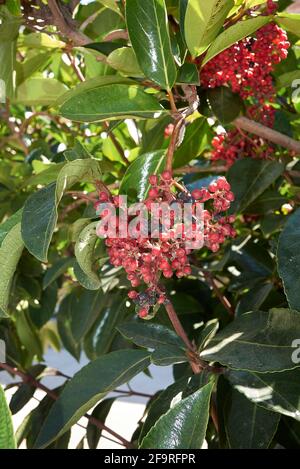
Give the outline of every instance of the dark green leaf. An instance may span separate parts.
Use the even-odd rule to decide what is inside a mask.
[[[210,149],[211,140],[213,135],[207,122],[206,118],[200,117],[187,126],[183,142],[178,149],[174,152],[174,167],[180,167],[185,165],[202,154],[206,150]]]
[[[68,382],[59,398],[55,403],[51,409],[42,428],[35,445],[37,447],[45,447],[55,439],[61,436],[91,408],[109,392],[121,385],[127,382],[149,365],[150,360],[148,352],[137,350],[124,350],[111,353],[92,362],[83,368]]]
[[[258,160],[246,158],[238,161],[231,167],[228,173],[228,180],[231,185],[231,188],[235,196],[235,201],[231,207],[231,213],[241,212],[271,185],[282,173],[284,169],[284,165],[276,161]]]
[[[229,449],[267,449],[272,441],[280,419],[280,415],[266,410],[258,406],[250,401],[237,391],[233,390],[231,396],[227,395],[224,403],[225,423]]]
[[[94,264],[95,260],[94,256],[94,252],[96,244],[99,239],[96,231],[99,221],[90,224],[83,229],[79,236],[77,241],[75,245],[75,255],[78,263],[81,269],[90,280],[92,282],[94,289],[100,288],[101,284],[100,280],[97,274],[94,269]]]
[[[241,393],[254,403],[267,409],[293,418],[300,421],[300,405],[299,396],[300,392],[299,371],[300,370],[296,369],[291,371],[286,371],[282,373],[251,373],[244,371],[230,371],[227,376],[232,385]]]
[[[185,353],[183,349],[177,346],[171,345],[167,345],[158,347],[151,355],[151,360],[155,365],[160,366],[168,366],[177,363],[187,362],[188,360],[187,354]]]
[[[118,327],[118,329],[124,336],[137,345],[148,348],[151,348],[155,349],[161,346],[168,345],[172,345],[177,347],[186,348],[181,338],[171,330],[164,326],[151,322],[147,322],[138,319],[138,320],[130,322],[125,323]]]
[[[138,157],[130,166],[127,170],[121,183],[120,190],[120,194],[128,194],[129,191],[134,190],[137,192],[137,197],[139,201],[144,200],[147,196],[150,186],[148,179],[151,174],[159,174],[163,171],[165,162],[165,150],[159,150],[153,152],[147,153]]]
[[[279,239],[277,255],[278,257],[278,268],[279,274],[283,281],[285,293],[290,307],[297,310],[300,310],[300,291],[298,281],[300,274],[300,208],[295,213],[290,216],[281,234]]]
[[[207,98],[210,105],[212,111],[221,123],[225,124],[229,124],[234,120],[243,112],[244,106],[242,98],[237,93],[233,93],[230,88],[223,86],[207,90]]]
[[[231,368],[260,372],[277,372],[296,368],[300,363],[295,363],[292,359],[294,350],[293,345],[293,341],[300,336],[300,312],[285,309],[273,309],[267,312],[258,311],[244,314],[237,319],[214,337],[210,342],[208,346],[200,355],[203,359],[210,361],[217,361]]]
[[[199,85],[200,83],[199,72],[197,66],[194,64],[188,63],[184,63],[179,70],[178,75],[176,82],[182,84]]]
[[[104,400],[98,404],[92,412],[91,416],[95,418],[102,423],[105,424],[105,421],[110,411],[111,407],[115,400],[115,398],[110,398]],[[90,422],[89,422],[87,426],[87,438],[88,444],[90,449],[96,449],[102,434],[102,430],[100,429]]]
[[[67,271],[68,268],[72,267],[74,260],[74,259],[67,257],[66,258],[62,258],[60,259],[56,262],[47,270],[43,280],[43,289],[45,289],[61,276],[63,274]]]
[[[130,40],[134,49],[138,62],[146,77],[158,84],[164,88],[170,90],[175,82],[176,76],[176,68],[172,54],[169,34],[167,13],[164,0],[147,0],[145,3],[138,0],[128,0],[126,3],[126,19]]]
[[[204,441],[209,417],[210,396],[215,383],[211,382],[177,404],[159,419],[144,438],[141,444],[140,448],[159,449],[200,449]]]
[[[4,392],[2,387],[0,384],[0,443],[0,449],[16,449],[13,427],[11,416],[6,400]]]

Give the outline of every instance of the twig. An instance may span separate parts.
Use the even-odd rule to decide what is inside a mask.
[[[188,354],[190,365],[194,373],[198,374],[202,371],[203,367],[200,360],[197,356],[196,351],[193,345],[188,338],[177,315],[173,305],[169,300],[165,304],[165,308],[168,314],[168,316],[172,324],[177,335],[182,339],[188,350]]]
[[[77,65],[74,56],[69,53],[67,53],[67,56],[70,61],[72,67],[74,71],[80,82],[84,82],[85,80],[85,79],[79,67]]]
[[[203,168],[202,167],[194,166],[184,166],[186,167],[177,168],[173,170],[174,175],[175,174],[184,174],[205,173],[223,173],[227,171],[229,167],[225,166],[211,166]]]
[[[295,152],[298,156],[300,153],[300,142],[293,139],[279,132],[247,118],[248,117],[240,116],[233,122],[236,127],[256,135],[264,139],[288,149]]]
[[[53,19],[53,23],[63,35],[70,39],[75,46],[80,46],[85,45],[91,42],[89,38],[81,32],[74,29],[69,25],[65,19],[63,14],[58,5],[57,0],[48,0],[48,6],[51,11]]]
[[[0,363],[0,368],[8,372],[13,375],[19,376],[23,382],[31,385],[38,389],[43,391],[50,397],[54,400],[57,400],[59,396],[55,392],[48,388],[38,381],[28,373],[23,372],[5,363]],[[83,415],[94,425],[100,430],[104,430],[109,433],[120,441],[127,448],[133,448],[133,445],[128,441],[94,417],[93,417],[88,414]]]
[[[228,312],[231,317],[234,317],[235,313],[235,312],[231,304],[225,295],[223,295],[221,291],[219,289],[213,277],[210,272],[202,270],[204,276],[207,281],[213,289],[216,295],[224,307]]]
[[[119,154],[122,160],[126,165],[127,167],[130,164],[125,155],[124,151],[122,147],[116,138],[112,131],[109,127],[109,124],[106,120],[104,123],[104,127],[108,134],[111,139],[112,142]]]

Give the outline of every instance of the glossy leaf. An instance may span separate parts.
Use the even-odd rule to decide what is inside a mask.
[[[47,261],[47,255],[53,232],[55,228],[58,214],[57,209],[59,203],[65,191],[77,182],[94,182],[102,177],[99,164],[96,160],[88,159],[84,160],[77,160],[67,163],[61,170],[57,179],[57,184],[53,183],[37,192],[33,193],[27,200],[24,207],[22,219],[22,236],[27,249],[36,257],[42,261]]]
[[[64,97],[64,101],[60,108],[60,113],[63,117],[80,122],[94,122],[111,119],[130,118],[149,118],[154,117],[165,111],[156,98],[152,95],[145,93],[142,87],[134,84],[130,85],[121,83],[117,83],[88,89],[82,88],[74,95],[68,94],[69,98]]]
[[[134,52],[132,48],[126,47],[116,49],[110,53],[107,59],[107,63],[113,68],[121,72],[126,75],[131,76],[137,77],[144,76],[139,66]]]
[[[189,0],[186,8],[184,25],[185,37],[187,45],[192,56],[196,57],[204,53],[217,35],[234,3],[233,0],[207,0],[203,2],[202,0]]]
[[[13,226],[4,239],[0,248],[0,266],[1,270],[0,287],[0,317],[6,317],[7,313],[9,301],[10,291],[15,271],[23,250],[24,246],[21,235],[21,224],[18,223],[14,226]]]
[[[187,126],[183,142],[175,152],[174,155],[174,167],[178,168],[185,165],[202,154],[206,150],[210,149],[210,142],[212,137],[212,133],[206,118],[200,117]]]
[[[299,374],[299,369],[288,371],[281,373],[251,373],[244,371],[230,371],[227,377],[233,386],[248,399],[259,406],[267,409],[293,418],[300,422],[300,408],[299,395],[300,391]]]
[[[83,415],[109,392],[128,381],[144,369],[149,365],[149,353],[138,350],[124,350],[111,353],[92,362],[83,368],[68,382],[60,396],[51,409],[47,417],[36,442],[36,448],[44,447],[63,434]]]
[[[155,349],[161,346],[167,345],[171,345],[183,348],[185,348],[183,341],[178,337],[176,333],[162,325],[151,322],[146,322],[142,320],[137,320],[135,321],[127,322],[118,327],[118,330],[128,339],[133,342],[137,345],[148,348],[153,348]]]
[[[224,124],[228,124],[235,120],[243,111],[244,107],[243,101],[239,94],[233,93],[228,87],[222,86],[217,88],[211,89],[207,91],[207,95],[208,101],[213,112],[220,122]]]
[[[278,259],[278,268],[279,274],[283,282],[286,296],[289,304],[291,308],[298,310],[300,309],[300,295],[299,286],[297,280],[300,274],[300,251],[299,234],[300,210],[298,209],[295,213],[290,216],[280,236],[279,240],[277,253]]]
[[[96,231],[97,226],[99,222],[93,222],[84,228],[80,234],[78,239],[75,245],[75,255],[78,263],[80,267],[93,284],[94,289],[100,288],[101,283],[99,278],[93,267],[95,259],[94,258],[94,252],[96,244],[99,238],[98,237]]]
[[[210,342],[208,346],[200,355],[204,360],[211,361],[217,361],[231,368],[260,372],[277,372],[296,368],[300,363],[295,363],[292,359],[294,349],[292,344],[295,339],[300,336],[300,312],[285,309],[273,309],[267,312],[258,311],[244,314],[237,319],[214,337]]]
[[[171,89],[176,80],[176,68],[172,54],[168,26],[167,13],[164,0],[149,0],[145,3],[138,0],[128,0],[126,3],[126,20],[130,39],[137,58],[138,62],[146,77],[166,89]]]
[[[250,401],[237,391],[233,390],[231,396],[226,396],[226,400],[223,404],[224,407],[226,432],[229,446],[230,449],[267,449],[271,443],[277,429],[280,419],[280,415],[276,413],[268,411]]]
[[[262,27],[269,22],[271,18],[267,16],[257,16],[257,17],[238,22],[230,27],[224,30],[213,42],[209,48],[203,61],[202,65],[204,65],[213,58],[220,53],[228,48],[232,45],[246,37],[251,35],[257,30]]]
[[[230,169],[228,173],[228,180],[231,185],[231,189],[234,193],[235,197],[235,201],[231,206],[231,213],[241,212],[261,194],[282,174],[284,167],[281,163],[274,161],[267,161],[251,159],[242,159],[236,162]]]
[[[128,194],[130,190],[136,191],[138,200],[140,201],[144,200],[147,196],[150,186],[148,179],[151,174],[160,174],[164,170],[165,160],[165,150],[159,150],[141,155],[130,165],[125,174],[121,183],[120,190],[120,194]]]
[[[140,448],[155,449],[200,449],[204,441],[209,417],[209,412],[210,398],[214,383],[211,382],[177,404],[159,419],[142,441]]]
[[[180,347],[167,344],[169,345],[164,345],[156,348],[154,352],[152,353],[151,358],[152,363],[158,366],[168,366],[177,363],[182,363],[188,361],[188,357],[184,350]]]
[[[12,421],[11,416],[6,400],[5,396],[4,391],[0,384],[0,449],[16,449],[16,445],[15,441]]]

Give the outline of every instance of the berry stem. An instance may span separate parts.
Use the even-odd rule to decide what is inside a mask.
[[[192,361],[191,355],[195,355],[195,349],[192,344],[188,338],[186,333],[178,317],[173,305],[169,300],[166,304],[165,302],[165,308],[168,314],[168,316],[173,326],[175,331],[177,334],[183,341],[187,347],[188,351],[192,352],[193,353],[189,355],[190,357],[190,364],[192,369],[195,374],[199,374],[202,370],[200,363],[196,363],[193,359]]]
[[[166,164],[165,169],[166,171],[170,171],[172,174],[172,168],[173,158],[176,147],[182,126],[184,125],[184,119],[181,115],[176,121],[174,127],[171,137],[170,143],[167,152]]]

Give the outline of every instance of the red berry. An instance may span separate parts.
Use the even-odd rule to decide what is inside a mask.
[[[161,175],[161,177],[164,181],[168,182],[171,181],[172,177],[172,173],[168,170],[164,170]]]
[[[158,183],[158,179],[157,175],[150,175],[149,178],[149,183],[154,186],[156,186]]]
[[[138,314],[140,318],[144,318],[148,316],[148,310],[147,308],[143,308],[139,310]]]
[[[109,195],[105,192],[103,191],[99,193],[99,201],[101,202],[105,202],[109,200]]]
[[[132,290],[130,292],[129,290],[128,297],[131,299],[136,299],[138,295],[138,293],[136,291]]]
[[[159,190],[156,188],[151,188],[149,191],[149,197],[153,198],[157,198],[159,194]]]

